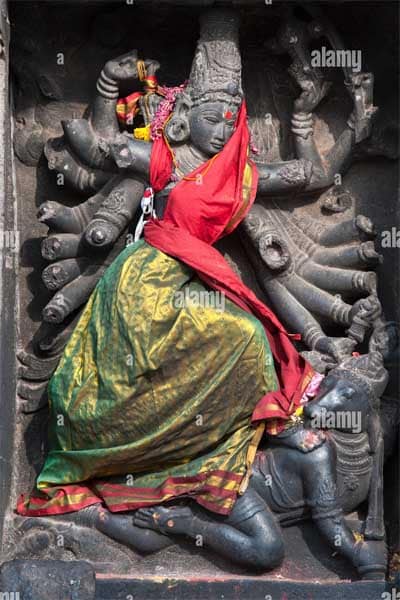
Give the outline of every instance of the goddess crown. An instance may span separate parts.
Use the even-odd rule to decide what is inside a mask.
[[[222,9],[216,10],[214,9],[204,14],[200,20],[200,34],[186,92],[190,97],[194,106],[208,101],[226,101],[232,104],[240,105],[243,97],[241,78],[241,59],[238,40],[239,19],[233,11]]]

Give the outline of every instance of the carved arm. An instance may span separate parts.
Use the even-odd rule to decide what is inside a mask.
[[[117,100],[120,95],[119,88],[121,83],[138,78],[138,62],[136,49],[123,56],[106,63],[97,81],[97,93],[92,104],[89,120],[83,119],[75,119],[63,122],[64,137],[73,154],[78,157],[82,164],[92,169],[114,173],[118,172],[119,165],[123,163],[122,170],[131,167],[130,172],[147,177],[151,147],[139,141],[133,140],[128,145],[127,138],[121,136],[116,111]],[[149,60],[144,61],[147,75],[153,75],[159,67],[159,62]],[[112,151],[110,145],[116,142],[120,154],[117,160],[111,158]],[[128,166],[127,162],[128,157],[130,161]],[[135,163],[136,155],[138,159]]]
[[[347,126],[337,140],[332,148],[326,156],[321,155],[315,142],[314,135],[313,117],[312,113],[294,112],[292,120],[292,130],[297,156],[302,159],[312,161],[313,167],[313,171],[311,179],[305,188],[308,190],[314,190],[327,187],[333,183],[335,174],[340,173],[345,169],[355,143],[354,126],[353,122],[351,118],[347,121]]]
[[[361,74],[352,76],[352,85],[348,86],[355,103],[355,107],[347,122],[346,127],[330,150],[326,155],[322,155],[319,150],[314,138],[314,129],[313,110],[325,95],[330,86],[323,87],[321,91],[311,85],[307,88],[302,78],[302,86],[306,88],[295,102],[291,128],[294,138],[294,143],[298,159],[269,165],[261,163],[257,164],[260,176],[259,185],[259,192],[266,195],[286,192],[291,189],[295,190],[312,191],[326,188],[333,184],[335,175],[343,172],[347,167],[354,147],[356,143],[370,134],[372,116],[375,112],[375,108],[370,105],[361,110],[359,106],[360,89],[364,90],[368,97],[372,96],[372,88],[373,79],[371,74]],[[356,129],[363,130],[357,141]],[[369,127],[365,126],[368,121]]]
[[[313,168],[311,179],[304,187],[305,191],[323,189],[334,183],[335,174],[342,173],[348,164],[354,145],[369,137],[371,130],[371,120],[377,109],[373,104],[373,77],[371,73],[346,72],[345,85],[353,101],[354,108],[346,127],[326,156],[321,155],[313,137],[313,112],[325,97],[332,84],[324,80],[322,71],[313,65],[308,47],[311,40],[324,34],[319,23],[312,23],[308,25],[294,18],[290,18],[284,23],[277,36],[270,44],[271,50],[279,54],[289,54],[293,62],[288,70],[302,91],[299,97],[295,100],[292,121],[292,129],[297,158],[312,162]]]
[[[313,163],[309,160],[292,160],[270,164],[264,163],[256,163],[259,175],[258,189],[258,193],[265,195],[275,195],[281,193],[286,193],[289,191],[295,191],[304,189],[310,181],[313,170]]]
[[[313,110],[325,94],[318,94],[311,85],[304,91],[304,81],[302,81],[303,91],[300,97],[296,100],[292,120],[292,130],[296,151],[298,158],[313,161],[313,174],[305,190],[315,190],[327,187],[333,183],[335,175],[343,172],[347,167],[355,144],[367,138],[371,132],[371,120],[377,109],[372,105],[373,76],[369,73],[352,74],[349,81],[345,84],[353,100],[354,109],[347,121],[347,125],[331,149],[326,155],[322,155],[319,151],[314,138]]]
[[[148,180],[150,168],[150,160],[152,143],[146,142],[132,138],[132,136],[125,133],[118,133],[115,139],[114,143],[110,144],[110,153],[120,173],[125,172],[128,174],[138,174]]]
[[[115,137],[119,132],[118,120],[116,114],[116,104],[120,94],[119,89],[122,82],[139,79],[138,66],[138,57],[137,50],[133,50],[122,56],[107,62],[101,72],[96,85],[97,92],[91,110],[90,120],[95,133],[108,139]],[[144,65],[148,74],[154,75],[160,66],[158,62],[150,59],[144,60]]]

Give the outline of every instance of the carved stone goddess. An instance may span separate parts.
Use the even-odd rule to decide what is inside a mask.
[[[133,244],[120,253],[97,284],[71,336],[49,385],[51,413],[50,450],[32,497],[20,501],[18,509],[22,515],[40,516],[76,512],[93,505],[98,519],[109,524],[102,530],[123,542],[127,539],[122,518],[111,516],[187,496],[216,515],[230,515],[238,496],[246,491],[255,454],[266,423],[270,433],[281,433],[301,404],[315,372],[298,353],[277,317],[243,284],[212,244],[235,229],[248,213],[258,191],[273,194],[291,189],[310,190],[326,187],[345,160],[355,138],[351,120],[324,171],[311,134],[309,113],[325,94],[324,85],[313,94],[308,89],[298,104],[298,160],[270,165],[252,162],[249,157],[249,137],[241,81],[241,64],[237,41],[237,20],[230,12],[212,12],[204,20],[188,86],[177,95],[172,114],[155,133],[152,145],[119,133],[115,112],[119,82],[137,75],[137,58],[135,53],[107,63],[100,77],[90,125],[74,121],[64,124],[65,138],[86,167],[80,166],[65,146],[52,145],[46,152],[53,167],[68,173],[69,181],[77,186],[100,188],[107,173],[108,181],[93,198],[77,209],[60,211],[54,202],[41,207],[41,217],[55,230],[61,247],[75,255],[83,222],[85,243],[100,248],[113,243],[134,213],[149,181],[159,200],[168,199],[161,219],[153,219],[143,227],[145,239]],[[60,321],[80,305],[94,280],[86,281],[79,262],[65,264],[66,287],[56,295],[44,313],[48,320]],[[281,442],[308,451],[323,444],[323,436],[300,429]],[[177,292],[188,298],[221,291],[226,297],[224,313],[198,302],[177,303]],[[282,546],[271,515],[264,510],[264,528],[272,537],[268,567],[282,559]],[[245,506],[246,516],[260,512],[254,492]],[[144,547],[157,533],[149,531],[137,540]],[[161,105],[159,100],[149,107],[149,116],[157,115]],[[247,557],[242,562],[258,565]]]

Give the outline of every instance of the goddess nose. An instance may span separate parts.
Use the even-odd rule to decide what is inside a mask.
[[[220,123],[216,129],[215,131],[214,138],[217,141],[224,142],[226,138],[225,125],[224,123]]]

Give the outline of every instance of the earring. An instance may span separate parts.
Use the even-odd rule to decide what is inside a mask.
[[[188,119],[180,116],[173,116],[168,122],[165,128],[165,134],[168,140],[173,143],[180,143],[184,142],[188,140],[190,135],[190,131]]]

